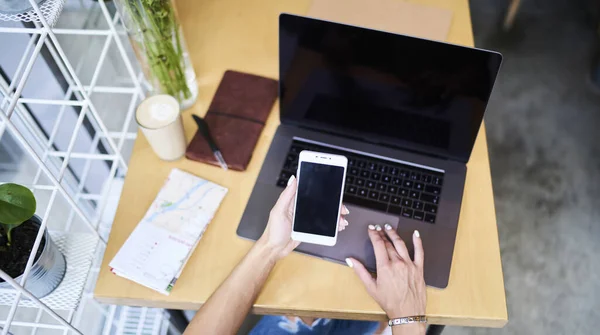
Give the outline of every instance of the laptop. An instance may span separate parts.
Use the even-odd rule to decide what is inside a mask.
[[[395,228],[406,243],[412,256],[412,233],[416,228],[420,231],[426,253],[424,274],[427,285],[440,288],[447,287],[451,265],[468,162],[502,59],[499,53],[288,14],[279,16],[280,124],[275,134],[237,230],[239,237],[255,240],[259,238],[267,224],[269,212],[289,179],[296,172],[299,152],[306,150],[345,155],[348,159],[347,177],[343,200],[350,212],[347,218],[351,225],[338,235],[337,244],[333,247],[303,243],[295,250],[342,264],[349,255],[361,260],[369,270],[375,271],[375,257],[367,233],[367,225],[389,223]]]

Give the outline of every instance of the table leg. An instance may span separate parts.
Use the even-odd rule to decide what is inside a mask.
[[[429,325],[429,326],[426,332],[426,335],[441,335],[445,327],[444,325]]]
[[[184,310],[169,309],[165,309],[165,312],[169,314],[170,318],[169,320],[172,325],[181,333],[183,334],[189,323],[183,311]]]

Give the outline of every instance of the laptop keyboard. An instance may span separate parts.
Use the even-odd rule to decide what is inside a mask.
[[[435,224],[439,201],[442,190],[444,173],[438,172],[349,152],[315,144],[294,140],[290,148],[277,181],[278,186],[285,187],[290,176],[295,175],[297,170],[299,153],[304,150],[343,155],[348,158],[348,168],[346,174],[346,181],[343,202],[352,204],[429,223]]]

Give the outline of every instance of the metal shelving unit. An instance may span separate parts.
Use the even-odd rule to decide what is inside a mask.
[[[110,2],[73,1],[73,6],[80,6],[80,12],[67,13],[64,0],[47,0],[38,6],[35,0],[28,0],[33,8],[26,13],[15,15],[0,14],[0,36],[19,36],[20,40],[28,39],[21,50],[11,43],[9,53],[22,55],[9,75],[0,76],[0,144],[6,144],[10,152],[23,152],[16,166],[0,164],[0,182],[18,182],[32,189],[38,201],[37,213],[67,260],[67,272],[59,287],[51,294],[39,300],[32,297],[23,287],[42,237],[43,228],[38,235],[21,281],[17,283],[0,270],[0,277],[13,285],[11,289],[0,289],[0,334],[166,334],[170,326],[168,316],[162,309],[103,305],[94,300],[92,294],[127,168],[128,154],[136,137],[136,127],[133,117],[136,106],[145,95],[143,77],[135,61],[119,16]],[[51,69],[64,91],[59,95],[50,95],[43,89],[28,89],[32,84],[43,85],[39,82],[38,65],[45,62],[52,65]],[[61,16],[72,15],[77,18],[84,16],[84,25],[76,27],[61,26]],[[69,48],[79,44],[78,48],[94,54],[71,60]],[[80,43],[92,43],[90,47],[81,47]]]

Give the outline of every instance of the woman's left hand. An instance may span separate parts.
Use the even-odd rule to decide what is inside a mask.
[[[291,239],[292,225],[295,195],[297,188],[297,182],[293,175],[289,180],[287,186],[270,212],[269,220],[264,232],[259,242],[263,243],[274,251],[276,259],[280,259],[286,256],[301,243]],[[339,218],[338,229],[340,231],[344,230],[348,225],[348,221],[343,217],[349,213],[347,207],[342,204],[341,213]]]

